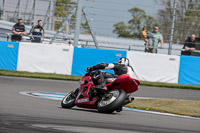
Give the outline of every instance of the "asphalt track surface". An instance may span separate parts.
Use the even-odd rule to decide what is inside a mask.
[[[75,88],[78,87],[78,82],[54,80],[33,79],[25,78],[20,78],[0,76],[0,133],[70,133],[138,133],[200,133],[200,120],[196,119],[183,118],[154,114],[124,110],[119,113],[107,114],[103,114],[99,113],[95,110],[91,110],[79,108],[67,109],[62,109],[60,105],[60,101],[31,97],[19,94],[19,92],[25,91],[46,92],[53,92],[66,93]],[[142,97],[171,98],[172,99],[200,100],[200,91],[196,90],[189,90],[179,89],[150,87],[140,86],[139,90],[133,96]]]

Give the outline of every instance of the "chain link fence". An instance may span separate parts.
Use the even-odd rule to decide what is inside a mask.
[[[200,7],[200,1],[192,0],[184,0],[186,1],[180,0],[174,0],[172,1],[168,0],[164,0],[160,2],[164,5],[165,5],[163,9],[159,10],[158,17],[158,21],[161,27],[160,31],[163,35],[165,41],[168,42],[172,41],[172,45],[173,49],[177,49],[180,45],[181,49],[181,55],[186,55],[199,56],[200,45],[199,30],[200,23],[199,19]],[[191,40],[191,36],[195,36],[195,40]],[[173,29],[171,28],[172,24],[174,24],[174,25]],[[170,36],[172,36],[172,40],[170,40]],[[173,20],[173,16],[174,18],[174,23]],[[174,12],[173,14],[173,10],[174,8]],[[173,30],[173,34],[171,34],[172,32]],[[189,49],[185,48],[188,47]]]
[[[14,1],[10,0],[0,0],[1,14],[0,13],[1,19],[16,23],[18,18],[22,18],[27,27],[31,28],[32,26],[37,24],[37,20],[41,19],[44,23],[43,26],[45,30],[45,34],[43,42],[58,42],[72,44],[76,42],[76,37],[78,33],[78,43],[73,45],[84,47],[119,49],[141,51],[145,51],[145,42],[142,34],[142,30],[145,25],[147,33],[152,33],[155,25],[159,27],[159,32],[163,35],[164,49],[159,42],[157,52],[163,54],[181,55],[186,51],[186,55],[199,56],[200,44],[199,33],[200,23],[200,1],[192,0],[147,0],[143,1],[133,0],[108,0],[73,0],[69,1],[53,0],[18,0]],[[0,34],[7,39],[9,33],[9,40],[11,37],[11,31],[7,33],[2,32],[7,35]],[[191,38],[192,34],[196,35],[196,41],[191,41]],[[31,41],[29,34],[22,41],[28,40]],[[81,10],[81,14],[77,14],[78,9]],[[192,45],[187,41],[190,40]],[[194,49],[190,48],[194,47]]]

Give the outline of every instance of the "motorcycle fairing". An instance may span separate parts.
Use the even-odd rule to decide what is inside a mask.
[[[92,100],[89,95],[90,88],[94,86],[93,82],[92,81],[91,76],[87,75],[85,75],[80,81],[80,86],[77,98],[76,97],[75,105],[78,107],[86,108],[95,109],[97,108],[97,102],[98,98],[97,97],[93,97]]]
[[[131,78],[128,74],[124,74],[122,75],[121,75],[113,82],[109,84],[108,85],[109,88],[114,89],[122,89],[127,93],[132,93],[138,90],[138,86],[140,85],[140,81],[136,79]]]

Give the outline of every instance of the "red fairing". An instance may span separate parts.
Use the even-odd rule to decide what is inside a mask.
[[[94,87],[94,82],[93,84],[92,79],[90,75],[85,75],[80,81],[80,86],[79,90],[75,103],[76,106],[85,108],[96,109],[97,107],[98,97],[90,97],[89,92],[90,92],[90,88]],[[122,89],[127,93],[132,93],[138,90],[138,85],[139,87],[140,82],[136,79],[131,78],[128,74],[124,74],[124,75],[119,76],[114,82],[107,84],[107,87],[111,87],[111,89]]]
[[[88,97],[80,98],[76,100],[75,105],[78,107],[86,108],[95,109],[97,108],[97,102],[98,98],[96,97],[95,97],[91,100],[89,100],[89,95]]]
[[[94,87],[94,85],[92,81],[91,76],[87,75],[89,76],[83,76],[83,77],[80,81],[80,86],[78,95],[75,102],[75,105],[78,107],[86,108],[95,109],[97,108],[97,102],[98,98],[96,97],[95,97],[91,99],[89,95],[89,91],[91,87]]]
[[[114,82],[109,85],[113,86],[110,88],[115,89],[122,89],[127,93],[132,93],[138,90],[138,86],[140,85],[140,81],[136,79],[131,78],[128,74],[122,74],[124,75],[120,75]]]

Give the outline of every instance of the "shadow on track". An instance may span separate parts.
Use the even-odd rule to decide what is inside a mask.
[[[81,111],[82,113],[82,111],[94,113],[101,114],[105,114],[107,113],[101,113],[94,109],[80,108],[75,108],[67,109],[60,107],[58,107],[59,109],[68,110]],[[110,114],[107,114],[108,115],[118,115],[121,113],[114,112]]]

